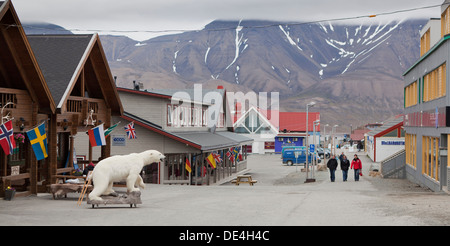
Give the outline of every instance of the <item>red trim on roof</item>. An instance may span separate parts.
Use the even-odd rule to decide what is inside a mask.
[[[379,137],[383,136],[388,133],[394,130],[395,129],[397,129],[401,127],[402,125],[403,127],[403,121],[385,130],[378,133],[379,134],[374,135],[374,137]]]
[[[169,133],[160,129],[156,128],[135,120],[126,116],[122,116],[120,117],[131,122],[132,121],[137,122],[135,123],[145,128],[160,134],[168,137],[179,142],[181,142],[200,150],[201,150],[201,145],[196,144]]]
[[[169,99],[173,98],[171,96],[165,95],[160,94],[146,91],[140,91],[131,89],[123,88],[117,88],[118,91],[128,92],[131,93],[143,95],[156,97]]]
[[[280,133],[276,136],[279,137],[295,137],[297,136],[301,137],[305,137],[306,135],[306,133],[292,132],[294,133]]]

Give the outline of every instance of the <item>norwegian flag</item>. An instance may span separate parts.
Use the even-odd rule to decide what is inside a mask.
[[[234,148],[231,148],[231,150],[230,148],[226,154],[226,155],[230,161],[231,159],[232,161],[233,153]]]
[[[16,148],[13,131],[13,127],[12,122],[11,120],[1,125],[0,126],[0,144],[4,151],[6,155],[12,154],[13,153],[13,149]]]
[[[124,127],[128,137],[128,139],[133,139],[137,138],[136,135],[136,133],[134,127],[134,122],[129,123],[127,126]]]

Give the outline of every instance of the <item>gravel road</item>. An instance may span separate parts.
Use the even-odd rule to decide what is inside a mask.
[[[46,193],[35,196],[15,198],[11,201],[0,200],[0,225],[148,225],[165,226],[169,225],[180,226],[275,226],[330,225],[334,226],[349,225],[387,226],[446,225],[450,225],[450,196],[443,192],[436,193],[405,180],[387,179],[368,176],[371,160],[361,153],[364,175],[357,183],[353,179],[353,170],[349,171],[348,182],[343,182],[340,169],[336,173],[336,182],[330,182],[328,171],[315,171],[316,182],[305,183],[306,173],[301,171],[302,166],[288,166],[281,164],[280,155],[251,155],[248,160],[248,173],[259,182],[253,186],[242,184],[237,186],[229,182],[210,186],[164,185],[149,184],[142,192],[142,203],[136,208],[108,205],[93,209],[87,203],[77,206],[78,194],[69,194],[67,198],[53,200],[51,194]]]

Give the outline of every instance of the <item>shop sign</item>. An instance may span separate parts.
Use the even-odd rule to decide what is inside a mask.
[[[116,134],[118,135],[114,135],[110,136],[112,137],[112,146],[126,146],[126,135],[122,134]]]
[[[405,142],[403,141],[397,141],[393,140],[395,141],[381,141],[381,145],[405,145]]]

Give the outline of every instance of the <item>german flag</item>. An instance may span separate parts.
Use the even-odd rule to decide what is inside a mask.
[[[212,153],[207,157],[207,162],[212,166],[210,167],[216,168],[216,164],[215,159]]]
[[[191,165],[188,158],[186,158],[186,162],[185,167],[188,172],[191,173]]]

